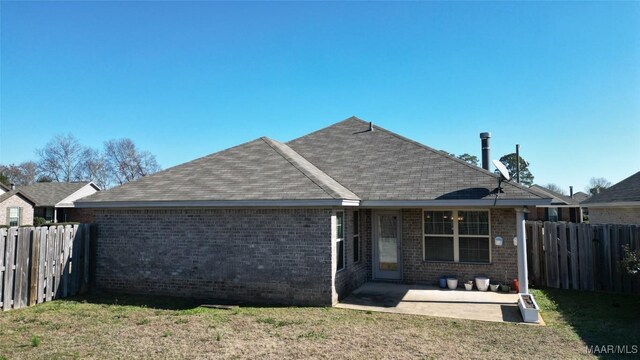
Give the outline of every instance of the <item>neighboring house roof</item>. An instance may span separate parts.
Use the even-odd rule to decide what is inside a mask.
[[[583,192],[578,192],[574,193],[573,199],[578,200],[576,201],[580,202],[580,203],[589,198],[589,195]]]
[[[582,202],[583,205],[588,207],[603,206],[609,206],[614,207],[618,206],[622,207],[627,206],[640,206],[640,171],[608,188]]]
[[[154,174],[106,191],[98,193],[77,202],[78,207],[202,206],[339,205],[381,206],[380,200],[390,207],[390,202],[411,202],[417,206],[432,204],[503,205],[519,205],[545,203],[549,201],[525,187],[512,183],[502,183],[503,190],[496,203],[495,192],[499,179],[495,174],[378,127],[371,133],[368,123],[353,117],[285,144],[264,137]]]
[[[19,196],[35,205],[35,200],[27,195],[23,193],[18,190],[11,190],[7,192],[0,194],[0,203],[1,203],[15,195]]]
[[[5,186],[4,184],[0,183],[0,192],[7,192],[11,190],[10,187]]]
[[[73,204],[68,203],[64,200],[69,198],[73,194],[85,187],[89,186],[99,190],[99,188],[91,182],[48,182],[44,183],[36,183],[20,187],[17,190],[33,199],[34,199],[36,206],[56,207],[61,206],[73,206]]]
[[[531,185],[531,189],[541,194],[541,196],[550,197],[552,198],[551,204],[547,206],[554,207],[579,207],[580,202],[579,200],[553,191],[545,187],[538,185]]]

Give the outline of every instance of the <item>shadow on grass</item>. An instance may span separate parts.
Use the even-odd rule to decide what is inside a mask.
[[[537,298],[545,317],[545,309],[550,318],[552,326],[566,324],[589,346],[596,346],[601,349],[605,346],[612,345],[617,348],[613,351],[602,352],[602,350],[593,354],[601,358],[639,357],[640,353],[640,295],[634,295],[552,289],[536,290],[543,295]],[[625,354],[634,351],[634,345],[636,353]]]
[[[81,301],[86,301],[87,303],[107,305],[135,306],[140,307],[167,310],[187,310],[197,308],[203,305],[247,305],[243,303],[220,300],[208,299],[196,299],[179,297],[165,296],[135,295],[120,293],[101,292],[99,293],[92,293],[72,298],[68,300]]]

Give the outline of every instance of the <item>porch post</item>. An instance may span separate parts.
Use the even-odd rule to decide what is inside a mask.
[[[516,208],[517,217],[516,215],[517,229],[517,247],[518,269],[519,293],[528,293],[528,277],[527,260],[526,243],[525,220],[525,214],[529,211],[525,208]]]

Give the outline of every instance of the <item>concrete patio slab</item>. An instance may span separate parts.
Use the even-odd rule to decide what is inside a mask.
[[[442,289],[431,286],[410,285],[376,282],[368,282],[363,285],[337,304],[336,307],[352,309],[409,314],[499,322],[512,322],[519,323],[523,321],[517,306],[518,295],[493,292],[467,291],[463,289],[455,290]]]

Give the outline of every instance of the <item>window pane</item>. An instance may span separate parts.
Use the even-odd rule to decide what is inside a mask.
[[[478,238],[460,237],[459,242],[459,258],[461,262],[482,262],[489,263],[489,238]]]
[[[17,218],[19,215],[19,209],[14,207],[13,208],[9,208],[9,217],[13,218]]]
[[[344,268],[344,241],[338,241],[336,245],[337,245],[337,270],[340,270]]]
[[[353,216],[353,231],[354,235],[358,235],[359,233],[359,213],[358,211],[354,211]]]
[[[344,228],[343,230],[344,220],[344,213],[342,212],[337,212],[336,215],[336,238],[339,239],[343,239],[343,234]]]
[[[489,235],[489,217],[487,211],[458,211],[459,235]]]
[[[452,211],[425,211],[424,215],[425,227],[425,234],[444,234],[446,235],[453,234],[453,224]]]
[[[559,217],[558,216],[558,208],[552,207],[548,209],[548,221],[555,222],[557,222]]]
[[[454,261],[454,256],[453,237],[435,237],[425,236],[425,260],[440,261]]]

